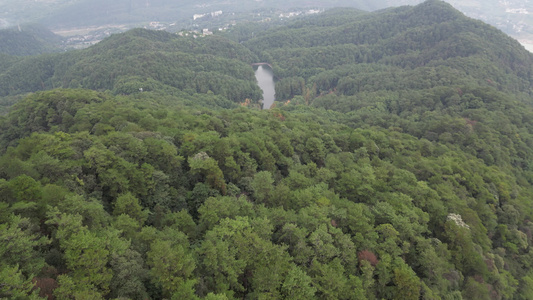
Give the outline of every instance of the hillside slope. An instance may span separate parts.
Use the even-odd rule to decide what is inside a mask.
[[[525,135],[517,140],[503,123],[513,127],[512,132],[526,131],[529,137],[532,131],[528,118],[516,118],[515,111],[532,106],[533,56],[517,42],[500,31],[486,24],[468,18],[443,1],[428,1],[417,6],[391,9],[369,14],[347,10],[333,10],[320,17],[299,21],[259,35],[245,43],[264,60],[271,62],[279,79],[276,85],[276,99],[342,112],[356,126],[370,126],[393,127],[417,137],[437,141],[453,141],[490,164],[522,166],[532,159],[531,141]],[[480,126],[488,125],[492,134],[484,130],[477,133],[482,139],[473,139],[455,132],[452,124],[462,119]],[[510,162],[509,157],[503,158],[495,143],[512,149],[510,153],[521,153],[521,158]],[[451,128],[441,128],[445,122]]]
[[[253,71],[248,65],[254,61],[255,56],[247,49],[240,45],[216,36],[196,40],[191,37],[183,37],[165,32],[152,32],[141,29],[135,29],[123,34],[117,34],[90,48],[58,55],[38,56],[29,58],[16,63],[5,69],[0,75],[1,96],[13,95],[60,87],[81,87],[98,90],[112,90],[117,93],[127,94],[137,92],[141,87],[146,90],[166,87],[189,91],[193,93],[211,91],[216,94],[221,94],[232,101],[241,102],[248,98],[259,100],[261,93],[255,82]],[[138,85],[132,89],[134,83]]]
[[[45,53],[58,52],[61,50],[61,46],[62,38],[48,30],[38,25],[26,25],[24,26],[0,30],[0,53],[19,56],[32,55],[36,55]]]
[[[416,69],[422,67],[429,69],[448,69],[452,74],[442,74],[443,80],[451,81],[455,79],[474,84],[487,86],[491,84],[499,89],[530,94],[533,56],[514,40],[498,30],[486,24],[466,17],[443,1],[428,1],[415,7],[403,7],[362,15],[352,13],[348,10],[343,12],[331,11],[320,18],[303,20],[261,35],[247,42],[250,49],[262,56],[277,67],[276,74],[280,77],[300,76],[307,80],[313,76],[319,76],[321,71],[327,71],[348,65],[375,64],[390,68]],[[281,99],[286,97],[280,92]]]
[[[0,297],[40,297],[108,299],[469,299],[533,299],[533,108],[530,95],[532,58],[521,46],[494,28],[470,19],[440,1],[428,1],[421,5],[369,13],[335,10],[267,31],[241,44],[218,35],[200,40],[141,29],[116,35],[87,50],[22,59],[8,57],[0,80],[11,100],[24,91],[36,91],[17,102],[0,122],[0,284]],[[270,110],[258,110],[254,105],[235,107],[245,98],[258,92],[250,62],[261,60],[273,63],[280,98],[287,101]]]

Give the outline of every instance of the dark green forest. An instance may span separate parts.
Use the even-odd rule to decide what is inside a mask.
[[[110,37],[88,49],[26,57],[0,56],[0,252],[0,299],[262,299],[533,299],[533,56],[517,42],[489,25],[467,18],[444,2],[431,0],[414,7],[403,7],[370,13],[347,9],[335,9],[250,34],[244,23],[227,32],[197,39],[164,32],[136,29]],[[277,76],[275,108],[260,110],[261,94],[250,63],[269,62]]]

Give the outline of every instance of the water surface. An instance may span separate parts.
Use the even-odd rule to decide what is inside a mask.
[[[255,76],[258,82],[259,87],[263,90],[263,109],[269,109],[273,103],[275,99],[275,91],[274,74],[271,68],[267,65],[259,65],[255,71]]]

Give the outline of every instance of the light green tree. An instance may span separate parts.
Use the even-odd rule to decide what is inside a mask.
[[[165,296],[169,297],[173,294],[178,293],[182,295],[186,295],[194,293],[194,279],[192,279],[192,274],[196,267],[195,261],[186,244],[174,244],[170,241],[164,240],[156,240],[151,245],[150,250],[147,254],[147,264],[151,267],[150,272],[153,281],[162,287]]]

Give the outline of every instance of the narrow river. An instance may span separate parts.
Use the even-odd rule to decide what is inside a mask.
[[[273,103],[275,99],[275,91],[274,74],[272,69],[266,64],[261,64],[263,65],[258,65],[255,71],[255,76],[258,82],[259,87],[263,90],[263,109],[269,109]]]

